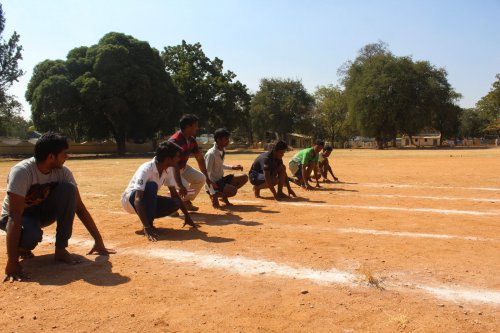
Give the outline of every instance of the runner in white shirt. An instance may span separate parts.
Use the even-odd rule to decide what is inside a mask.
[[[124,210],[132,214],[137,214],[142,222],[144,230],[144,235],[151,241],[157,241],[159,237],[159,230],[153,226],[154,219],[167,216],[181,209],[185,218],[184,225],[187,224],[195,228],[197,227],[192,220],[175,187],[176,185],[173,167],[177,164],[181,147],[171,142],[161,142],[157,149],[155,156],[152,160],[141,165],[135,173],[122,195],[121,200],[122,206]],[[170,191],[170,197],[160,196],[158,193],[162,185],[166,185]]]
[[[220,128],[215,131],[214,136],[215,143],[213,147],[208,150],[204,157],[208,176],[212,184],[213,188],[211,189],[206,185],[207,190],[211,197],[213,208],[220,208],[218,201],[218,197],[222,198],[226,205],[232,205],[227,198],[237,195],[237,190],[247,183],[249,177],[245,174],[236,175],[232,174],[224,176],[224,170],[238,170],[243,171],[243,167],[239,165],[232,166],[224,164],[225,150],[229,143],[229,139],[230,135],[229,131],[224,128]]]

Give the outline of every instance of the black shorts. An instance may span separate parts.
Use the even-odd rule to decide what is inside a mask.
[[[249,180],[252,185],[257,186],[258,186],[264,183],[265,181],[266,180],[262,180],[258,179],[259,175],[261,175],[262,174],[254,171],[250,171],[249,174]]]
[[[234,177],[234,175],[232,174],[225,176],[217,181],[216,182],[218,189],[216,189],[220,192],[224,190],[225,185],[230,184],[231,184],[232,181]]]

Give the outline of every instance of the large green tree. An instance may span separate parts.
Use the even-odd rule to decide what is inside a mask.
[[[118,154],[125,154],[125,142],[130,139],[138,141],[153,137],[160,130],[173,130],[172,116],[176,114],[177,92],[164,68],[159,52],[151,47],[148,43],[120,33],[108,33],[97,44],[90,47],[78,47],[69,52],[66,60],[46,60],[36,66],[26,93],[26,99],[31,103],[33,120],[39,130],[57,130],[65,133],[78,140],[113,137],[116,141]]]
[[[483,131],[487,124],[486,120],[482,118],[475,108],[471,108],[469,109],[464,109],[460,117],[460,136],[464,138],[468,138],[481,137],[483,136]]]
[[[8,130],[20,122],[14,120],[19,116],[22,109],[20,105],[13,96],[9,95],[7,91],[17,79],[25,73],[18,67],[18,63],[22,58],[22,47],[19,43],[21,37],[15,31],[7,41],[3,37],[3,33],[6,21],[1,3],[0,5],[0,135],[12,135],[12,131]]]
[[[382,142],[385,140],[394,138],[398,131],[398,104],[395,100],[399,88],[397,85],[398,77],[393,75],[392,68],[395,67],[395,58],[387,49],[383,43],[370,44],[361,49],[358,56],[354,62],[350,62],[345,68],[343,82],[348,105],[349,119],[353,126],[358,129],[361,135],[373,137],[377,140],[379,148],[383,147]]]
[[[338,141],[347,139],[347,131],[348,127],[347,120],[347,104],[344,92],[338,87],[330,86],[319,86],[314,95],[315,100],[314,121],[320,137],[326,137],[333,143]]]
[[[251,141],[252,135],[249,126],[242,126],[241,122],[249,118],[249,108],[250,98],[246,86],[235,80],[236,76],[232,71],[224,71],[222,60],[216,57],[212,60],[206,56],[200,43],[190,44],[183,40],[180,45],[165,47],[161,55],[166,70],[170,75],[181,96],[183,112],[198,115],[201,124],[206,130],[211,131],[219,127],[225,127],[231,130],[238,129],[246,134]]]
[[[344,68],[343,73],[350,121],[363,135],[376,138],[379,148],[383,148],[383,142],[395,138],[397,134],[414,135],[425,129],[433,127],[444,135],[456,135],[459,112],[459,108],[454,104],[460,96],[451,87],[447,80],[445,70],[436,68],[426,61],[419,61],[415,62],[409,57],[396,57],[387,48],[385,43],[381,42],[377,44],[370,44],[361,49],[358,56],[354,62],[349,62]]]
[[[496,74],[496,80],[493,84],[491,89],[489,93],[480,99],[476,104],[476,109],[481,119],[483,119],[487,124],[485,130],[489,132],[500,134],[500,74]]]
[[[283,138],[290,132],[298,132],[304,134],[308,134],[312,133],[311,115],[314,105],[314,98],[309,94],[300,81],[288,79],[265,79],[261,79],[259,90],[252,99],[251,108],[251,116],[253,129],[259,138],[263,138],[266,131],[277,132]]]

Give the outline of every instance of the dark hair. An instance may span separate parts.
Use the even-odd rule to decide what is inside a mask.
[[[51,132],[47,132],[40,137],[37,141],[35,145],[34,151],[34,155],[36,162],[42,162],[46,160],[50,154],[57,155],[64,150],[70,148],[66,137],[60,134]]]
[[[176,156],[176,154],[182,150],[182,148],[178,145],[172,142],[168,141],[164,141],[159,144],[156,150],[155,157],[157,162],[162,163],[165,159],[166,158],[172,158]]]
[[[181,117],[180,122],[180,128],[182,132],[187,126],[194,124],[194,123],[199,121],[199,118],[196,116],[192,114],[185,114]]]
[[[333,147],[329,145],[325,146],[324,146],[323,150],[326,151],[332,151],[333,149]]]
[[[230,134],[230,132],[225,128],[218,128],[214,133],[214,139],[215,141],[221,138],[229,138]]]
[[[324,147],[325,145],[325,141],[320,139],[318,139],[315,141],[315,145]]]
[[[288,146],[287,143],[281,140],[278,140],[274,145],[271,150],[273,152],[283,150],[287,150]]]

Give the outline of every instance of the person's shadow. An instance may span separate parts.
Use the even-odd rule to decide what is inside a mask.
[[[80,263],[72,265],[55,261],[53,253],[34,257],[27,260],[23,260],[22,264],[24,270],[28,272],[29,278],[23,281],[38,283],[41,285],[66,285],[73,282],[81,280],[85,281],[93,285],[100,286],[115,286],[129,282],[130,278],[119,273],[112,272],[112,264],[109,260],[109,256],[105,255],[94,256],[95,260],[91,260],[84,256],[72,254],[73,258],[78,259]]]
[[[217,243],[225,243],[235,241],[235,239],[215,236],[209,236],[207,232],[205,232],[199,228],[185,228],[181,229],[157,228],[160,233],[158,241],[178,241],[197,240],[201,240],[206,242]]]
[[[236,202],[236,203],[233,204],[228,206],[226,205],[221,206],[223,211],[234,212],[257,212],[269,214],[270,213],[279,213],[279,211],[271,210],[267,209],[266,210],[264,205],[256,204],[240,204]]]
[[[237,225],[246,226],[255,226],[262,225],[262,223],[254,221],[245,221],[239,216],[229,211],[226,215],[221,215],[201,213],[197,213],[192,215],[195,222],[213,226]],[[232,206],[225,206],[228,207],[234,207]]]
[[[313,203],[317,204],[326,203],[325,201],[317,200],[311,200],[310,198],[304,197],[297,195],[297,197],[288,196],[290,197],[280,199],[277,203],[287,203],[302,202]],[[267,201],[272,201],[276,202],[274,198],[275,197],[270,196],[262,197],[258,198]],[[313,190],[316,191],[318,190]]]

